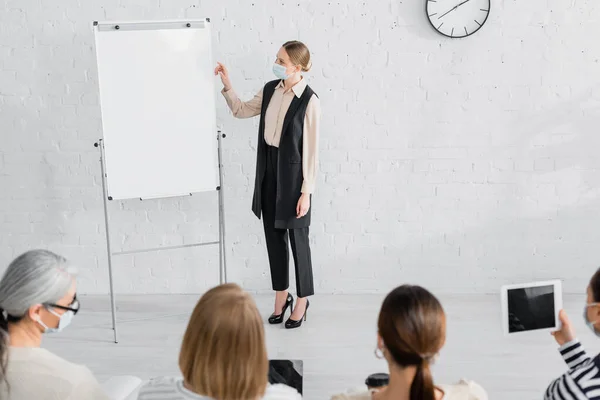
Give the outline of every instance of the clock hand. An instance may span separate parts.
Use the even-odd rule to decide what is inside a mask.
[[[439,16],[438,19],[440,19],[452,11],[453,11],[459,6],[456,6],[454,7],[445,13]]]
[[[471,0],[464,0],[464,1],[457,5],[456,8],[460,7],[462,5],[470,1]]]
[[[463,1],[445,13],[438,17],[438,19],[440,19],[452,11],[456,10],[457,8],[470,1],[471,0],[465,0]]]

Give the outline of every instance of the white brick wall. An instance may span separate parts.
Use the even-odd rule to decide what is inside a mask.
[[[296,37],[306,42],[314,54],[314,71],[308,76],[324,107],[320,179],[314,202],[312,234],[316,286],[319,293],[381,291],[403,282],[418,282],[438,292],[493,292],[507,282],[562,277],[567,291],[580,292],[600,260],[598,198],[600,194],[600,137],[595,129],[600,119],[599,9],[590,1],[571,2],[562,0],[494,1],[491,17],[480,33],[463,40],[449,40],[433,32],[425,18],[424,0],[363,2],[286,1],[114,0],[5,0],[0,6],[0,266],[27,248],[46,247],[64,254],[81,265],[81,292],[93,293],[108,291],[98,155],[92,143],[102,135],[91,24],[92,20],[173,18],[210,16],[214,23],[217,58],[230,66],[236,91],[248,98],[272,77],[269,68],[280,43]],[[257,121],[234,121],[219,97],[218,117],[228,135],[224,145],[229,269],[231,279],[259,292],[271,289],[261,224],[250,212]],[[115,249],[214,240],[217,230],[215,193],[176,200],[110,203]],[[115,258],[116,287],[119,292],[199,292],[218,281],[216,247]]]

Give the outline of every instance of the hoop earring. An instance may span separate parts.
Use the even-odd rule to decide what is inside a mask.
[[[383,351],[378,347],[376,347],[374,351],[375,357],[378,359],[383,359],[384,357]]]

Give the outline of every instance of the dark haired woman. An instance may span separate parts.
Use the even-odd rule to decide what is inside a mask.
[[[472,382],[462,380],[456,385],[435,385],[430,371],[430,365],[445,343],[445,334],[446,322],[444,310],[435,296],[425,289],[418,286],[403,285],[390,292],[384,300],[378,319],[378,332],[376,356],[387,361],[389,369],[389,384],[382,389],[332,396],[333,400],[488,400],[487,395],[483,388]]]
[[[552,333],[559,346],[560,353],[570,370],[552,382],[547,389],[543,399],[550,400],[568,400],[591,399],[600,399],[600,355],[591,358],[576,337],[575,331],[565,312],[561,309],[559,316],[561,323],[561,330]],[[588,285],[586,303],[583,308],[583,317],[586,324],[595,335],[600,337],[600,269],[598,269],[592,277]]]

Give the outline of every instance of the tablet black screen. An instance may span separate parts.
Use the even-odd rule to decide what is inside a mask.
[[[554,285],[525,288],[511,289],[507,290],[508,312],[508,319],[509,333],[556,327],[555,325]]]

